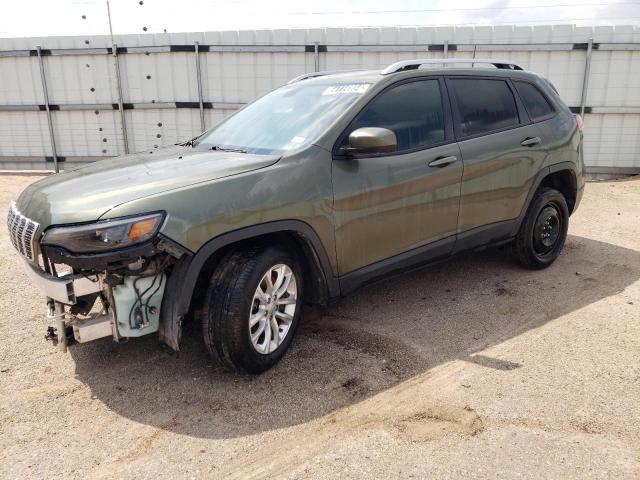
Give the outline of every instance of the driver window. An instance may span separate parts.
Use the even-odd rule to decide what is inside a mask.
[[[351,126],[350,131],[365,127],[382,127],[393,131],[397,139],[397,152],[418,149],[441,143],[445,140],[445,127],[443,110],[439,84],[438,80],[420,80],[406,83],[390,88],[372,100],[358,115]]]

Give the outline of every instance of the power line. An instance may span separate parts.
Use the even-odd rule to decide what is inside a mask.
[[[510,25],[517,26],[520,24],[531,23],[543,26],[552,23],[558,23],[570,25],[576,22],[583,21],[632,20],[640,20],[640,17],[592,17],[590,18],[577,18],[569,19],[547,20],[527,20],[523,21],[519,20],[515,20],[502,22],[497,22],[493,21],[485,23],[472,22],[468,23],[442,23],[430,24],[428,23],[414,24],[380,25],[382,24],[368,25],[349,25],[349,27],[364,28],[402,27],[422,27],[445,26],[481,26]]]
[[[620,5],[633,5],[640,6],[640,2],[617,2],[615,3],[606,2],[602,3],[591,3],[581,4],[577,3],[565,4],[556,4],[552,5],[548,4],[494,7],[456,8],[434,9],[395,10],[359,11],[343,11],[289,12],[288,15],[326,15],[349,14],[378,14],[401,13],[417,13],[440,12],[467,11],[494,10],[515,10],[520,9],[543,8],[579,7],[581,8],[593,6],[607,6],[614,7]]]

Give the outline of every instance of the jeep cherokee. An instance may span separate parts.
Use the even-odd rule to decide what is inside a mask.
[[[8,224],[11,240],[23,258],[29,276],[47,298],[50,335],[64,349],[71,338],[82,343],[106,336],[116,341],[157,332],[161,340],[178,351],[184,318],[199,318],[207,350],[237,372],[260,373],[275,364],[289,347],[299,322],[303,304],[323,304],[390,273],[438,261],[464,251],[506,244],[525,268],[546,268],[558,257],[566,238],[569,218],[580,202],[584,185],[581,118],[572,114],[549,81],[505,60],[403,60],[380,71],[318,72],[297,78],[248,105],[212,129],[183,144],[102,161],[42,179],[29,186],[9,208]]]

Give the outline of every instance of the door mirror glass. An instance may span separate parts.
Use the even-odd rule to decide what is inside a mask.
[[[346,154],[358,155],[375,154],[395,152],[397,147],[397,140],[394,132],[386,128],[370,127],[365,127],[354,130],[349,136],[349,143],[347,147],[343,149]]]

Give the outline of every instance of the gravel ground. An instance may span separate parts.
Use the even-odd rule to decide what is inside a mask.
[[[547,271],[524,271],[497,250],[474,254],[373,285],[321,312],[306,316],[290,352],[277,367],[259,377],[240,377],[220,370],[208,361],[196,328],[186,329],[183,351],[177,355],[148,337],[117,345],[108,340],[74,346],[64,355],[43,340],[46,324],[43,299],[28,282],[4,228],[0,228],[0,465],[0,478],[460,478],[640,478],[640,179],[588,184],[582,205],[572,220],[565,252]],[[37,177],[0,175],[1,205],[5,205]]]

